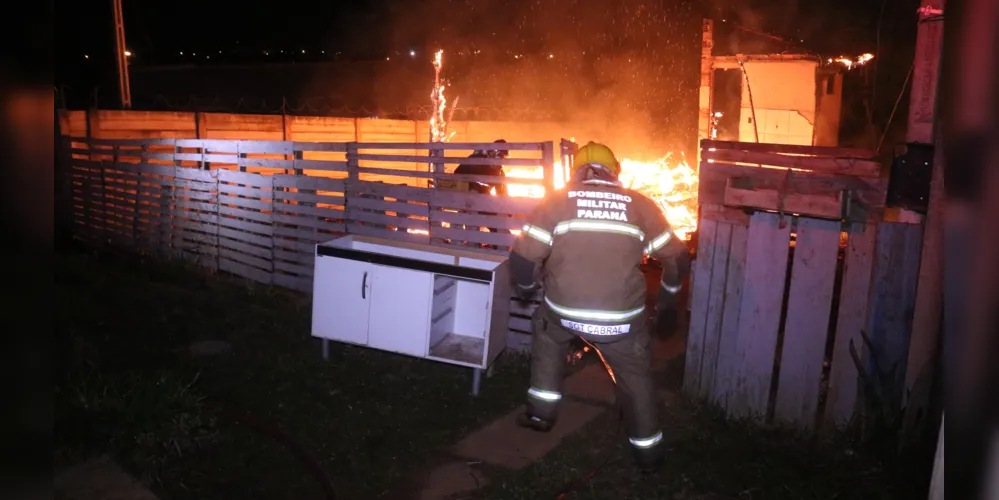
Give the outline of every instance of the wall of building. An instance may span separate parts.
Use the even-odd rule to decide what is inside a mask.
[[[839,145],[839,131],[842,108],[843,75],[839,73],[824,74],[820,72],[816,77],[816,94],[817,106],[815,124],[814,145],[834,147]]]
[[[755,142],[757,128],[760,142],[801,145],[813,145],[816,114],[816,92],[815,83],[817,62],[805,60],[792,61],[749,61],[744,64],[750,85],[742,86],[742,106],[740,113],[739,140],[745,142]],[[755,108],[756,130],[753,121],[753,108]],[[752,95],[752,106],[750,102],[750,91]]]
[[[66,111],[61,114],[61,130],[64,135],[112,139],[167,138],[190,138],[244,140],[286,140],[308,142],[381,142],[420,143],[429,141],[429,125],[425,121],[305,116],[178,112],[123,111],[100,110],[91,112],[83,111]],[[489,142],[501,138],[509,142],[532,142],[553,141],[557,144],[563,138],[584,142],[592,140],[608,144],[619,156],[642,160],[654,159],[669,153],[669,146],[652,144],[647,133],[628,126],[609,122],[566,123],[555,122],[452,121],[448,130],[455,133],[450,142]],[[311,153],[326,159],[334,159],[335,153]],[[410,168],[427,168],[422,164],[413,164]]]

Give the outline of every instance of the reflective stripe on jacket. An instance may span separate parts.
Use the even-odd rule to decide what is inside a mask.
[[[658,205],[647,197],[637,192],[606,181],[589,181],[572,184],[547,196],[529,217],[512,250],[536,264],[543,264],[545,301],[554,313],[563,318],[577,330],[586,329],[593,325],[623,325],[643,321],[646,298],[646,281],[639,267],[645,254],[663,261],[673,258],[678,247],[669,243],[676,238]],[[626,333],[629,329],[623,328],[603,330]]]

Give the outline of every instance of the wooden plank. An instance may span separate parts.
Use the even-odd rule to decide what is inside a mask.
[[[263,158],[243,157],[237,157],[236,166],[248,168],[258,168],[282,170],[292,170],[297,168],[295,160]],[[311,167],[314,169],[321,169],[319,168]]]
[[[859,354],[867,350],[860,333],[865,328],[870,300],[877,225],[853,223],[848,228],[848,238],[841,289],[825,410],[825,423],[838,428],[849,425],[859,409],[858,395],[861,383],[860,376],[848,350],[852,344]]]
[[[473,227],[481,227],[501,229],[514,229],[519,230],[523,227],[524,219],[505,216],[500,216],[451,212],[449,211],[436,210],[430,213],[430,222],[445,222],[453,226],[462,225]]]
[[[206,139],[175,139],[175,146],[179,148],[189,148],[206,149],[214,151],[235,152],[239,151],[238,141],[230,140]]]
[[[225,258],[218,259],[218,269],[238,276],[247,278],[265,284],[271,284],[273,281],[271,273]]]
[[[373,212],[368,212],[360,210],[348,208],[347,215],[351,222],[366,222],[379,225],[391,226],[396,228],[417,229],[421,229],[425,231],[430,231],[429,221],[396,216],[391,216]]]
[[[449,242],[436,237],[431,237],[429,245],[445,248],[462,250],[475,253],[479,253],[509,257],[510,251],[509,247],[501,247],[497,250],[487,246],[485,247],[477,245],[466,245],[460,242]]]
[[[701,149],[705,152],[711,149],[722,150],[732,150],[756,152],[794,154],[806,154],[839,158],[847,158],[868,159],[877,157],[877,151],[858,148],[848,148],[821,146],[812,146],[766,143],[755,143],[731,141],[701,140]]]
[[[410,143],[352,143],[358,149],[392,150],[396,149],[415,150],[480,150],[494,148],[498,146],[494,143],[458,143],[454,142]],[[534,150],[540,151],[542,148],[542,143],[504,143],[502,149],[513,151]]]
[[[882,166],[877,161],[853,158],[802,156],[741,150],[708,149],[702,151],[702,159],[718,163],[745,163],[759,165],[766,165],[843,175],[850,175],[864,177],[880,177]]]
[[[873,275],[873,287],[866,331],[873,345],[874,355],[865,360],[867,371],[873,373],[877,369],[891,376],[885,376],[885,386],[880,388],[882,401],[891,412],[897,412],[901,406],[905,376],[905,368],[914,316],[916,285],[921,247],[922,225],[886,222],[879,225],[876,247],[876,256]],[[881,366],[875,367],[875,359]]]
[[[320,177],[302,176],[278,174],[271,176],[274,188],[291,188],[303,190],[310,190],[336,192],[344,192],[344,180]]]
[[[702,343],[698,390],[697,395],[701,398],[708,398],[712,394],[717,366],[722,321],[726,300],[726,290],[728,263],[733,225],[725,223],[718,223],[715,232],[712,257],[707,311]]]
[[[304,152],[308,151],[327,152],[347,152],[347,143],[308,142],[298,141],[294,141],[292,147],[294,151],[300,151]]]
[[[404,214],[422,217],[429,217],[429,207],[424,204],[420,204],[396,201],[388,201],[377,199],[372,199],[355,196],[350,198],[349,203],[352,208],[361,209],[373,210],[385,212],[394,212],[398,214]]]
[[[717,247],[715,241],[718,223],[710,220],[700,220],[698,228],[698,244],[696,257],[693,263],[691,282],[691,309],[686,346],[685,368],[684,372],[683,389],[685,393],[694,396],[700,394],[700,375],[705,333],[707,322],[707,309],[710,298],[712,267],[714,255]]]
[[[520,177],[464,174],[455,174],[386,168],[359,166],[359,174],[398,176],[412,177],[416,178],[484,183],[495,184],[499,183],[508,184],[544,185],[544,179]],[[515,160],[506,159],[502,160],[491,160],[507,166],[516,166],[510,163]],[[526,166],[539,167],[531,160],[520,160],[520,163],[526,163]],[[468,159],[469,162],[462,161],[463,164],[472,164],[470,160],[486,160],[484,159]],[[386,158],[381,161],[390,161]],[[411,157],[398,157],[402,159]]]
[[[311,228],[329,231],[335,233],[341,233],[345,232],[345,228],[344,223],[336,223],[305,217],[300,217],[278,214],[273,214],[273,220],[278,223],[287,224],[298,226],[306,226]]]
[[[392,240],[416,243],[425,244],[429,243],[429,235],[409,233],[405,231],[397,231],[379,228],[372,226],[367,226],[351,222],[346,223],[346,233],[383,238]]]
[[[243,154],[248,154],[252,153],[261,154],[273,154],[277,155],[281,154],[292,155],[294,148],[294,143],[290,141],[245,140],[238,140],[236,143],[236,152]]]
[[[724,205],[732,207],[747,207],[759,209],[778,211],[783,210],[784,213],[806,215],[839,220],[842,213],[842,201],[840,195],[804,195],[790,192],[784,194],[783,205],[781,203],[779,190],[763,189],[739,189],[733,179],[729,179],[725,189],[723,201]]]
[[[541,201],[531,198],[517,198],[502,196],[494,196],[471,193],[406,186],[354,180],[348,180],[346,188],[349,193],[361,193],[373,196],[392,198],[418,202],[429,203],[432,207],[469,210],[517,215],[529,214]]]
[[[299,245],[306,244],[310,247],[310,252],[314,252],[315,243],[324,242],[332,239],[337,235],[332,235],[328,233],[317,232],[312,229],[301,229],[290,227],[274,226],[274,245],[289,248],[299,248]],[[293,241],[287,238],[296,238],[303,241]]]
[[[498,233],[481,231],[472,229],[468,229],[433,227],[431,233],[433,238],[447,238],[453,241],[466,241],[472,243],[492,245],[505,248],[512,247],[516,238],[515,236],[509,233]]]
[[[471,193],[451,192],[443,190],[432,190],[430,201],[431,207],[456,209],[460,210],[524,216],[530,214],[542,200],[533,198],[521,198],[502,196],[494,196]]]
[[[274,196],[275,191],[261,189],[250,187],[242,187],[235,185],[219,183],[218,190],[219,194],[232,195],[260,199],[261,201],[268,200],[265,202],[270,203],[270,199]]]
[[[217,182],[206,183],[208,182],[194,181],[190,181],[178,178],[173,178],[173,185],[175,189],[185,189],[189,192],[214,192],[217,186]]]
[[[310,216],[340,220],[344,219],[344,211],[337,209],[325,207],[316,207],[304,205],[297,205],[282,203],[276,203],[273,207],[274,213],[283,213],[298,216]]]
[[[799,218],[797,228],[783,341],[774,414],[775,418],[807,432],[815,429],[826,344],[827,341],[841,230],[839,222],[810,218]]]
[[[310,245],[314,252],[302,251],[291,251],[279,249],[273,250],[274,259],[278,259],[288,261],[299,264],[305,268],[301,273],[311,275],[315,258],[314,249],[314,245]]]
[[[254,244],[266,248],[270,248],[272,245],[272,238],[269,236],[264,236],[257,234],[228,227],[219,227],[217,230],[217,234],[221,237],[242,242]]]
[[[243,242],[230,238],[225,235],[220,234],[219,243],[220,241],[220,250],[226,248],[256,257],[265,261],[270,261],[273,257],[272,249],[268,246],[264,247],[257,244],[252,244]],[[258,243],[256,240],[254,243]]]
[[[711,204],[701,204],[699,207],[700,213],[699,218],[703,220],[707,220],[732,224],[746,227],[749,225],[750,215],[745,209]]]
[[[177,167],[179,168],[175,168],[174,178],[190,181],[196,181],[208,184],[213,185],[217,182],[217,174],[224,171],[217,170],[213,171],[209,171],[191,168]]]
[[[242,184],[251,187],[271,189],[273,177],[259,174],[242,172],[224,169],[216,170],[219,182],[223,182],[233,184]]]
[[[227,206],[223,204],[218,206],[218,213],[224,217],[220,217],[220,222],[236,218],[249,220],[253,222],[268,225],[272,224],[272,218],[270,213],[263,213],[258,211],[242,209],[238,207]]]
[[[304,277],[313,277],[313,263],[309,263],[308,265],[301,265],[289,262],[278,261],[274,261],[274,269],[283,273],[296,275]]]
[[[750,187],[757,190],[782,190],[788,194],[838,196],[843,191],[851,191],[853,197],[872,210],[884,207],[887,193],[887,179],[866,178],[810,172],[790,171],[782,169],[751,167],[736,165],[702,162],[699,172],[698,201],[702,204],[724,205],[724,194],[730,178],[739,178]]]
[[[711,400],[724,409],[727,405],[728,396],[733,389],[735,368],[743,361],[737,358],[736,348],[742,292],[745,274],[748,226],[733,225],[730,240],[726,277],[725,299],[718,342],[719,346],[711,397]]]
[[[273,208],[273,204],[269,201],[262,201],[257,199],[247,198],[243,198],[223,194],[218,196],[218,203],[221,205],[230,205],[259,210],[270,210]]]
[[[741,360],[734,374],[734,387],[727,401],[727,410],[732,416],[761,419],[766,417],[779,326],[780,322],[790,236],[790,223],[782,229],[778,225],[778,215],[769,213],[757,213],[752,216],[747,241],[747,261],[739,314],[739,325],[736,342],[736,358]]]
[[[280,191],[274,191],[273,194],[275,200],[283,202],[285,201],[306,202],[320,204],[324,204],[342,207],[346,199],[342,196],[324,195],[300,192]]]
[[[177,167],[146,163],[118,163],[115,168],[128,172],[145,174],[158,175],[162,176],[166,178],[172,179],[178,168]]]
[[[94,146],[111,146],[122,145],[126,146],[161,145],[172,146],[176,144],[176,139],[168,138],[153,138],[131,139],[122,139],[86,138],[70,138],[74,142],[88,143]]]

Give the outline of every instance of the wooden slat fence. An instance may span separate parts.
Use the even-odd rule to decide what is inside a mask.
[[[123,140],[66,138],[65,145],[71,157],[72,215],[76,237],[93,245],[110,245],[186,259],[213,270],[223,271],[264,283],[311,293],[315,244],[351,233],[498,254],[508,253],[525,215],[539,203],[537,199],[487,195],[433,187],[449,182],[496,182],[494,177],[450,174],[460,162],[541,168],[543,175],[539,179],[506,177],[505,184],[553,186],[554,143],[509,143],[503,147],[519,153],[505,160],[466,158],[472,150],[489,148],[489,143],[324,143],[182,139],[145,139]],[[536,304],[511,300],[511,331],[530,334],[530,316]],[[383,168],[392,162],[426,165],[423,171]],[[526,335],[510,335],[511,348],[527,346]]]
[[[786,423],[806,432],[859,423],[872,413],[898,407],[903,376],[890,369],[905,358],[912,315],[913,285],[918,264],[920,226],[883,222],[888,180],[869,152],[844,149],[714,141],[702,141],[697,256],[693,266],[691,315],[683,389],[690,395],[716,403],[731,416]]]

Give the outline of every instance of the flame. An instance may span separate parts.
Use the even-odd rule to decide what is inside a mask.
[[[443,50],[438,50],[435,54],[433,61],[435,73],[435,79],[433,88],[430,96],[433,106],[433,113],[430,119],[431,142],[447,142],[454,134],[454,132],[448,133],[447,128],[448,123],[445,117],[447,102],[444,92],[446,84],[440,77],[441,70],[443,65],[442,58],[443,54]]]
[[[619,177],[624,186],[637,191],[649,197],[659,205],[676,234],[687,241],[697,226],[697,201],[698,179],[696,171],[691,168],[685,159],[674,161],[672,153],[668,153],[657,160],[646,162],[625,158],[621,160],[622,171]],[[546,192],[543,185],[509,183],[507,187],[509,196],[517,197],[543,198]],[[504,172],[508,177],[519,178],[542,179],[544,170],[540,167],[504,167]],[[554,169],[555,189],[561,189],[566,185],[567,173],[559,160],[555,162]]]
[[[865,53],[856,58],[849,58],[844,56],[834,59],[828,59],[826,62],[830,64],[835,63],[839,63],[845,66],[848,70],[853,68],[855,66],[862,66],[874,58],[873,53]]]
[[[687,240],[696,228],[698,178],[696,173],[685,160],[675,161],[670,152],[651,163],[626,158],[622,159],[620,179],[625,186],[648,196],[659,205],[676,234],[682,239]],[[455,134],[447,132],[448,121],[445,117],[447,100],[444,95],[445,84],[440,77],[443,61],[443,50],[438,50],[434,57],[435,80],[431,96],[434,111],[429,123],[432,142],[446,142]],[[525,184],[509,183],[506,192],[512,197],[544,198],[546,188],[539,184]],[[540,180],[544,178],[543,167],[523,167],[503,166],[506,177]],[[553,183],[556,190],[561,189],[565,186],[569,177],[568,166],[557,159],[554,164]],[[408,229],[408,233],[425,235],[429,234],[426,230]],[[858,60],[861,65],[874,55],[866,54]],[[715,123],[722,116],[720,112],[713,115]],[[512,234],[519,235],[520,230],[511,230]],[[497,191],[493,188],[490,193],[495,196]],[[446,223],[442,223],[442,227],[451,227]]]

